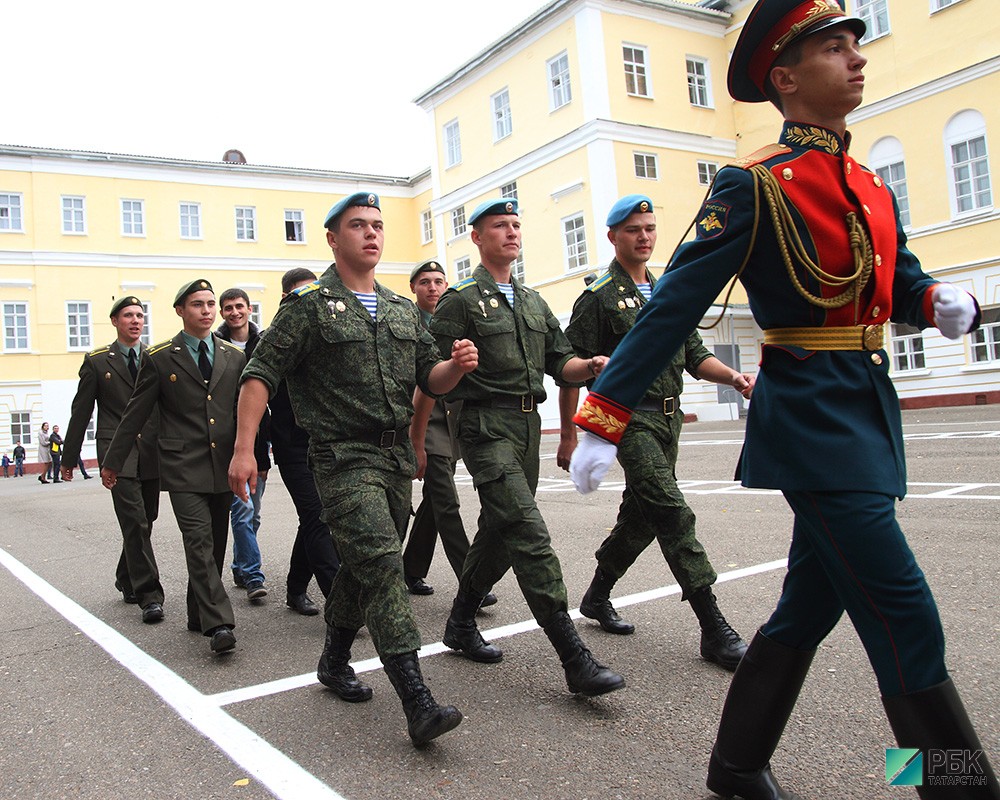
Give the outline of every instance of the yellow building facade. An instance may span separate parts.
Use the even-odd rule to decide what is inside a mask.
[[[107,312],[116,297],[132,292],[148,304],[150,342],[169,338],[180,327],[171,305],[175,289],[191,277],[206,276],[219,291],[237,285],[249,292],[259,322],[268,323],[280,299],[280,275],[295,265],[321,272],[331,261],[321,222],[332,203],[357,189],[381,194],[387,245],[377,278],[404,294],[411,265],[432,256],[447,265],[450,281],[467,275],[479,261],[465,221],[478,202],[501,195],[519,198],[524,239],[516,274],[541,292],[560,319],[566,320],[588,274],[603,271],[613,254],[603,221],[616,198],[629,193],[648,194],[658,215],[659,241],[651,265],[662,268],[687,229],[717,169],[776,139],[781,118],[770,105],[733,104],[726,93],[727,62],[753,0],[554,0],[416,98],[435,134],[430,169],[412,178],[14,147],[0,147],[0,288],[4,337],[0,360],[0,452],[26,440],[31,461],[41,421],[66,425],[82,353],[113,340]],[[993,0],[848,0],[848,9],[868,21],[865,103],[849,119],[852,154],[884,177],[899,197],[910,245],[929,273],[973,291],[984,308],[984,328],[958,342],[894,325],[891,346],[893,372],[904,406],[1000,401],[1000,223],[990,145],[1000,127],[1000,108],[988,101],[1000,92],[1000,19]],[[705,322],[722,321],[704,335],[710,350],[745,371],[755,372],[762,338],[738,289],[728,310],[711,309]],[[711,385],[692,383],[685,390],[685,410],[704,419],[733,417],[743,402]],[[542,408],[548,428],[558,415],[552,399]]]

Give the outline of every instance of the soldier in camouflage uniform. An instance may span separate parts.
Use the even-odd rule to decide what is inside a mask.
[[[598,663],[581,641],[568,614],[567,596],[560,565],[534,498],[539,472],[540,419],[536,405],[544,399],[543,371],[560,381],[578,382],[597,373],[607,359],[599,356],[589,360],[577,358],[549,307],[538,294],[511,277],[510,267],[520,251],[520,227],[516,199],[483,202],[471,215],[472,239],[480,250],[481,262],[471,277],[455,284],[440,298],[430,329],[442,349],[465,337],[474,340],[481,354],[481,368],[463,378],[447,399],[465,401],[458,430],[463,459],[472,476],[481,504],[478,532],[469,551],[443,639],[444,643],[474,661],[490,663],[502,660],[502,650],[484,641],[475,623],[475,614],[488,590],[512,567],[531,611],[555,647],[564,665],[569,689],[591,697],[624,687],[624,678]]]
[[[476,350],[470,341],[455,342],[449,361],[442,361],[431,337],[420,325],[414,304],[374,282],[374,271],[381,255],[384,236],[378,196],[364,191],[345,198],[331,208],[324,225],[337,261],[317,281],[294,290],[286,297],[244,372],[239,404],[237,443],[229,478],[236,494],[245,494],[248,480],[252,491],[256,468],[253,452],[254,432],[269,397],[284,378],[298,423],[310,433],[309,460],[342,564],[326,602],[327,635],[317,678],[347,702],[366,701],[373,695],[349,666],[350,647],[359,628],[366,624],[390,679],[400,696],[415,746],[455,728],[463,718],[455,707],[437,705],[422,680],[416,652],[421,643],[403,577],[400,549],[411,509],[411,479],[417,466],[408,432],[415,386],[435,397],[451,389],[463,373],[476,367]]]
[[[675,471],[683,413],[679,406],[685,369],[694,377],[733,387],[748,396],[754,380],[726,366],[706,349],[698,332],[693,330],[669,366],[651,385],[620,442],[618,454],[627,482],[615,527],[596,553],[598,567],[579,608],[584,616],[598,621],[604,630],[618,634],[632,634],[635,627],[620,618],[609,599],[610,590],[655,538],[682,591],[682,600],[688,600],[701,625],[701,656],[731,671],[735,670],[747,646],[719,611],[711,586],[718,578],[695,532],[695,516],[677,485]],[[576,301],[566,333],[578,356],[611,355],[649,297],[656,282],[645,266],[656,244],[656,221],[651,199],[642,195],[627,195],[614,204],[607,218],[608,237],[617,253],[605,274],[591,284]],[[576,429],[571,418],[577,407],[579,389],[564,386],[561,390],[562,434],[557,460],[566,469],[576,443]]]

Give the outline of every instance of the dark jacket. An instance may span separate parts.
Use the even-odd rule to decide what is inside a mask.
[[[269,454],[269,448],[271,435],[270,428],[270,415],[266,407],[255,438],[254,452],[258,471],[265,471],[270,469],[271,465]],[[244,353],[248,362],[260,339],[261,331],[254,322],[249,322],[249,334]],[[227,342],[232,342],[232,337],[227,323],[223,322],[216,330],[215,334]]]

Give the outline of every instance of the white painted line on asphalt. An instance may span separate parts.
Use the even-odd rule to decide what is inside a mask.
[[[257,699],[319,683],[314,672],[203,697],[207,701],[222,706]],[[673,584],[614,599],[614,605],[619,608],[646,602],[681,593],[680,585]],[[533,619],[481,631],[486,641],[496,641],[539,629],[538,623]],[[717,584],[787,567],[787,558],[777,560],[718,574]],[[352,663],[353,669],[360,674],[380,668],[382,664],[378,658],[373,658]],[[450,649],[440,642],[423,646],[418,653],[421,658],[446,652]],[[573,619],[583,618],[577,607],[568,612]]]
[[[340,795],[220,708],[166,666],[152,658],[133,643],[60,592],[0,547],[0,563],[29,589],[144,683],[184,720],[281,800],[344,800]]]

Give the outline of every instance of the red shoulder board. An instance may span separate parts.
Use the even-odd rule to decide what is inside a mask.
[[[777,144],[770,144],[758,150],[751,154],[733,162],[732,166],[744,169],[748,169],[775,156],[787,154],[792,152],[791,148],[785,145]]]

